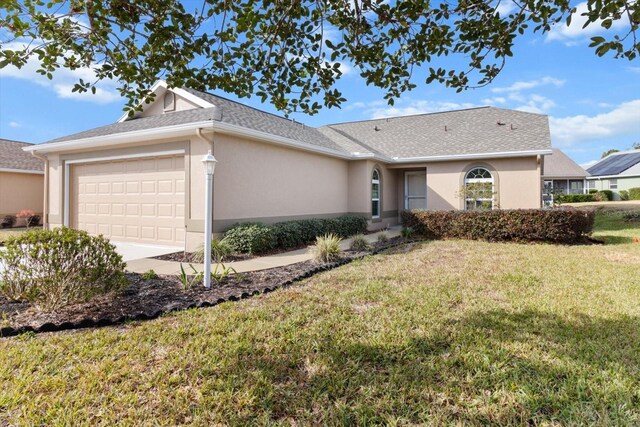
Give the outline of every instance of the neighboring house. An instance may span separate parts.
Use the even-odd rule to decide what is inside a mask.
[[[31,210],[42,216],[43,208],[44,182],[44,162],[22,149],[33,145],[29,143],[0,139],[0,221],[7,215],[15,215],[25,209]],[[16,226],[24,225],[24,219],[18,219]]]
[[[210,94],[188,89],[168,89],[163,81],[153,86],[157,98],[132,118],[122,117],[119,122],[27,148],[47,157],[50,180],[47,221],[50,226],[68,225],[119,240],[183,246],[190,250],[201,244],[204,225],[204,200],[205,174],[201,159],[211,149],[218,162],[214,177],[214,233],[221,233],[234,223],[256,221],[271,223],[285,220],[355,214],[368,217],[371,230],[397,223],[402,209],[466,209],[480,204],[503,208],[540,208],[542,156],[551,153],[547,116],[490,107],[330,125],[314,128]],[[492,190],[488,201],[461,198],[461,188],[478,182]]]
[[[587,179],[588,189],[605,190],[609,190],[613,191],[615,201],[620,199],[619,190],[628,190],[635,187],[640,187],[640,150],[629,150],[631,151],[615,152],[602,159],[587,169],[587,171],[590,175]]]
[[[587,172],[579,165],[560,150],[555,148],[552,154],[544,157],[543,176],[542,174],[544,184],[543,191],[543,202],[545,206],[549,206],[553,205],[553,194],[585,194]]]

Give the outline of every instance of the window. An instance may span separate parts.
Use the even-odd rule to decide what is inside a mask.
[[[617,190],[618,188],[618,186],[617,179],[610,179],[609,182],[609,189],[612,190]]]
[[[372,203],[372,218],[380,218],[380,174],[378,170],[374,169],[372,173],[371,199]]]
[[[596,184],[595,180],[588,180],[587,183],[587,187],[589,190],[594,189],[596,189]]]
[[[582,180],[570,180],[569,186],[570,186],[569,190],[569,194],[583,194],[584,192],[584,181]]]
[[[481,167],[472,168],[467,174],[466,173],[464,187],[465,209],[467,210],[492,209],[494,204],[494,180],[489,170]]]

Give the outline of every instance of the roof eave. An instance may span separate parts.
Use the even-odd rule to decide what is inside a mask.
[[[475,160],[495,158],[525,157],[550,154],[552,153],[552,149],[540,149],[538,150],[515,151],[480,153],[453,155],[430,156],[414,157],[403,157],[405,158],[395,157],[392,159],[393,163],[405,163],[428,162],[435,162],[461,160]]]
[[[103,147],[107,144],[114,144],[149,141],[156,139],[160,136],[164,138],[180,137],[185,135],[190,136],[196,129],[200,129],[253,138],[270,143],[345,159],[353,159],[353,154],[302,142],[292,139],[222,122],[208,120],[185,124],[135,131],[118,133],[116,134],[36,145],[22,148],[24,151],[41,153],[60,152],[99,147]]]
[[[43,175],[45,171],[37,170],[20,169],[4,168],[0,168],[0,172],[18,173],[23,174],[34,174]]]

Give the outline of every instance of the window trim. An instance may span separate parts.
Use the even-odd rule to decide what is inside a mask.
[[[377,219],[381,218],[381,178],[380,180],[381,175],[380,171],[377,167],[372,170],[371,179],[371,201],[372,205],[371,210],[372,219]],[[378,193],[378,197],[376,198],[373,197],[373,186],[377,184]],[[373,202],[377,202],[377,215],[374,215],[373,208]],[[373,176],[377,173],[378,178],[376,180]]]
[[[496,186],[496,179],[494,174],[491,169],[483,165],[474,165],[467,169],[463,176],[463,184],[466,191],[467,184],[480,183],[491,183],[492,198],[478,198],[474,199],[472,198],[464,197],[462,201],[463,205],[463,210],[470,210],[468,207],[468,202],[471,201],[491,201],[491,210],[495,209],[496,205],[496,201],[497,195],[495,190]],[[477,169],[481,169],[487,172],[492,178],[467,178],[472,171]]]

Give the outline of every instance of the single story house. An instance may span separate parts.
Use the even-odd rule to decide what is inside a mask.
[[[559,149],[553,148],[553,154],[545,156],[544,164],[543,177],[544,186],[543,189],[543,205],[548,206],[553,205],[553,198],[554,194],[584,194],[586,190],[586,179],[589,174],[579,165]]]
[[[640,187],[640,150],[628,150],[630,151],[615,152],[602,159],[586,170],[591,175],[587,177],[588,189],[605,190],[611,190],[614,195],[614,200],[620,200],[619,191],[633,188]]]
[[[15,215],[23,210],[30,210],[39,215],[43,214],[44,171],[44,162],[22,149],[34,146],[29,143],[0,139],[0,221],[7,215]],[[15,226],[25,226],[24,219],[18,219]]]
[[[541,204],[541,172],[544,155],[551,154],[548,118],[544,115],[487,107],[439,113],[334,124],[316,128],[207,93],[189,89],[169,88],[162,80],[153,87],[157,97],[132,117],[122,116],[116,123],[25,148],[47,158],[48,183],[45,219],[49,227],[65,225],[104,235],[112,239],[178,246],[191,250],[203,242],[205,172],[201,159],[211,150],[218,162],[215,170],[213,197],[213,232],[221,233],[234,223],[258,221],[272,223],[284,220],[357,214],[368,217],[371,230],[397,223],[402,209],[473,209],[478,201],[461,196],[466,185],[480,183],[492,189],[490,198],[479,202],[502,208],[539,208]]]

